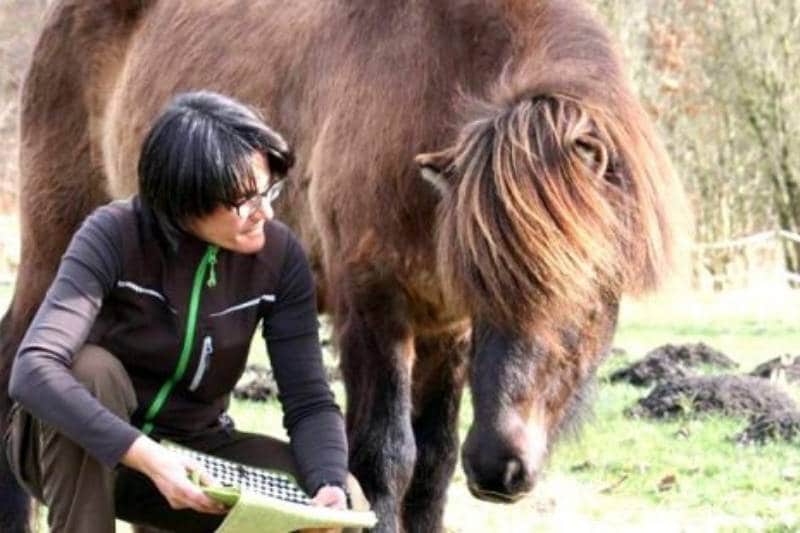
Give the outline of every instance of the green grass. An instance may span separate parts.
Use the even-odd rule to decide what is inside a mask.
[[[670,529],[737,529],[800,528],[800,444],[775,444],[753,447],[737,446],[728,439],[746,427],[746,420],[711,416],[696,420],[685,418],[663,422],[627,419],[621,412],[647,392],[628,385],[601,383],[595,407],[595,418],[585,425],[580,438],[564,443],[557,448],[551,460],[550,476],[564,476],[586,487],[610,488],[610,493],[600,496],[606,502],[600,507],[585,506],[585,511],[601,524],[628,513],[628,507],[643,510],[631,519],[648,529],[660,511],[669,510],[669,521],[658,526]],[[641,357],[652,348],[665,343],[704,342],[724,352],[739,362],[741,371],[748,371],[758,363],[784,353],[800,353],[800,294],[786,291],[767,295],[745,292],[716,295],[677,295],[644,302],[625,302],[615,345],[628,350],[627,356],[610,359],[600,370],[600,376]],[[676,483],[659,488],[660,481],[673,475]],[[800,399],[796,388],[789,391],[796,399]]]
[[[460,465],[449,489],[445,525],[450,532],[513,532],[587,530],[598,531],[800,531],[800,444],[775,444],[742,448],[728,439],[746,427],[746,420],[713,416],[657,422],[628,419],[622,411],[649,391],[626,385],[612,385],[601,379],[613,370],[641,357],[648,351],[664,343],[704,342],[738,360],[744,373],[760,362],[784,353],[800,354],[800,292],[780,291],[770,293],[742,292],[717,295],[674,293],[645,301],[624,303],[615,345],[628,351],[625,356],[612,357],[599,369],[600,383],[592,417],[585,423],[579,436],[566,439],[556,447],[547,470],[534,493],[512,506],[482,503],[469,496]],[[279,404],[232,401],[232,413],[241,428],[284,436]],[[460,417],[462,438],[471,423],[471,403],[466,395]],[[263,345],[257,337],[250,360],[265,362]],[[0,286],[0,302],[7,300],[8,291]],[[342,386],[335,385],[337,397],[344,403]],[[800,401],[797,387],[790,392]],[[663,482],[671,475],[675,483]]]
[[[714,416],[695,420],[684,418],[662,422],[628,419],[622,411],[648,392],[625,384],[612,385],[601,379],[612,371],[642,357],[647,351],[666,343],[705,342],[735,359],[744,373],[760,362],[784,353],[800,353],[800,293],[779,290],[771,293],[737,292],[722,294],[700,294],[674,293],[649,300],[624,302],[615,345],[625,349],[628,355],[610,358],[599,370],[600,384],[592,416],[579,435],[557,445],[544,478],[532,495],[510,507],[476,501],[468,493],[460,466],[449,489],[445,525],[452,532],[493,531],[516,532],[581,530],[606,531],[754,531],[790,531],[800,529],[800,444],[775,444],[743,448],[729,439],[744,428],[747,420]],[[262,418],[261,409],[245,403],[234,403],[234,412],[240,422]],[[459,417],[462,438],[471,424],[472,408],[467,394]],[[265,408],[276,420],[280,417],[278,405],[272,403]],[[672,475],[674,483],[661,482]],[[257,430],[261,421],[248,426]],[[797,389],[790,392],[800,401]]]

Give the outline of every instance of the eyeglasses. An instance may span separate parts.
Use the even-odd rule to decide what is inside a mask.
[[[285,183],[285,179],[280,179],[269,186],[264,192],[258,193],[240,203],[233,206],[236,213],[241,219],[246,220],[251,217],[256,210],[264,208],[264,205],[271,207],[272,203],[279,197],[283,189]]]

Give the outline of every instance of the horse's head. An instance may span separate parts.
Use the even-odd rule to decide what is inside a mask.
[[[491,501],[512,502],[533,488],[555,440],[566,429],[575,426],[580,416],[584,402],[590,392],[594,370],[607,351],[616,318],[616,304],[605,306],[588,319],[580,335],[564,333],[562,340],[564,345],[553,350],[537,340],[502,331],[488,323],[476,324],[473,331],[470,380],[474,413],[473,422],[462,448],[462,463],[467,475],[470,491],[477,497]]]
[[[638,106],[628,103],[612,110],[572,96],[544,94],[513,97],[504,104],[481,105],[466,123],[454,145],[441,152],[417,156],[424,178],[434,184],[441,195],[437,243],[440,277],[451,300],[474,318],[471,381],[475,418],[463,448],[463,462],[472,493],[483,498],[509,502],[531,489],[557,435],[572,418],[611,339],[617,315],[617,304],[624,289],[637,291],[652,286],[671,259],[670,202],[680,193],[665,155]]]

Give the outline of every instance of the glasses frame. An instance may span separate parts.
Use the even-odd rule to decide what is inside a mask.
[[[271,207],[273,203],[281,194],[285,184],[286,179],[282,178],[270,184],[264,192],[258,193],[233,206],[234,211],[239,218],[243,220],[249,219],[256,210],[263,210],[265,206],[265,201],[267,207]]]

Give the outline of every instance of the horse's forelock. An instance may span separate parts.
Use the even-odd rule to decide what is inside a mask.
[[[543,95],[492,108],[492,116],[485,115],[470,122],[455,146],[452,170],[456,181],[454,194],[443,200],[438,244],[442,279],[449,283],[450,292],[469,306],[474,313],[515,331],[543,331],[542,324],[570,325],[569,316],[576,316],[599,299],[598,288],[618,285],[623,267],[620,255],[624,241],[625,195],[606,178],[615,152],[611,140],[580,101],[564,95]]]
[[[626,233],[627,239],[626,248],[625,289],[632,293],[639,293],[658,288],[667,275],[681,269],[687,256],[686,247],[691,237],[692,221],[682,186],[673,169],[668,156],[651,122],[638,102],[631,101],[629,105],[623,107],[613,115],[608,114],[606,120],[609,125],[609,134],[617,148],[618,174],[623,186],[627,207]]]

